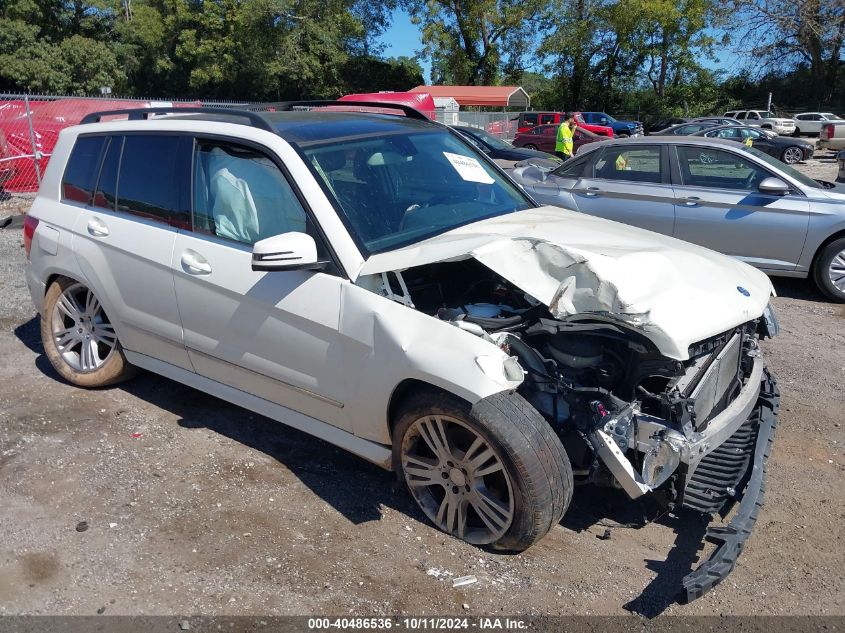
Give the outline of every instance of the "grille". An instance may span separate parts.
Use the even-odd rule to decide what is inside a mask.
[[[684,494],[683,507],[711,514],[725,509],[726,502],[735,500],[744,485],[754,451],[759,423],[759,409],[755,409],[754,413],[743,423],[729,439],[702,460],[687,482]]]

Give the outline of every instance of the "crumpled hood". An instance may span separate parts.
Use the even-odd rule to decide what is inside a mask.
[[[691,244],[642,229],[550,206],[546,206],[473,223],[408,247],[372,256],[364,263],[357,276],[400,270],[430,263],[472,257],[549,307],[555,318],[573,320],[598,317],[626,324],[644,333],[668,357],[686,360],[690,345],[762,315],[773,290],[767,275],[737,260]]]

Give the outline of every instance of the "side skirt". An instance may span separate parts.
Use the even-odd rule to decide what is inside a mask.
[[[319,438],[367,460],[387,470],[392,470],[392,453],[391,448],[358,437],[348,432],[311,417],[179,367],[139,353],[124,350],[127,360],[132,364],[227,401]]]

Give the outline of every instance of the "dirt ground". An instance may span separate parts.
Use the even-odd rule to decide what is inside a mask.
[[[166,379],[148,373],[121,387],[87,392],[61,382],[43,354],[35,314],[24,285],[21,230],[0,230],[0,499],[0,614],[424,614],[684,614],[845,614],[845,414],[845,306],[828,303],[806,282],[775,280],[781,337],[765,344],[765,355],[780,380],[782,403],[780,424],[769,468],[766,505],[734,573],[710,594],[686,606],[674,602],[681,578],[698,563],[704,525],[692,517],[664,515],[643,527],[634,527],[658,514],[654,507],[588,488],[578,489],[565,520],[531,550],[519,555],[503,555],[470,546],[439,533],[427,522],[392,475],[313,438]],[[816,177],[835,178],[831,156],[800,167]],[[479,582],[453,589],[453,578],[471,574]],[[599,538],[610,527],[609,541]]]

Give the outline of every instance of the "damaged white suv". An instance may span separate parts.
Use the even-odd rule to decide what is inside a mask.
[[[61,377],[83,387],[101,387],[129,377],[135,367],[145,368],[298,428],[399,473],[424,514],[442,530],[472,543],[513,550],[528,548],[561,520],[577,482],[619,486],[632,498],[658,490],[672,504],[714,514],[743,499],[730,524],[710,531],[723,545],[684,582],[688,599],[700,595],[729,573],[756,517],[779,396],[756,342],[777,332],[767,275],[732,259],[668,237],[554,207],[539,207],[495,165],[457,134],[406,107],[381,104],[379,113],[354,111],[336,105],[278,104],[270,112],[156,109],[95,115],[62,133],[25,226],[28,287],[40,312],[44,351]]]

